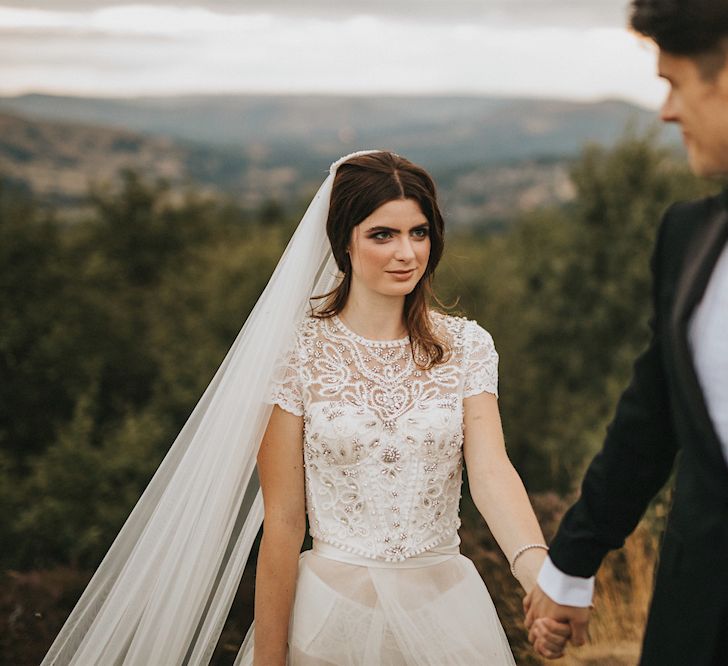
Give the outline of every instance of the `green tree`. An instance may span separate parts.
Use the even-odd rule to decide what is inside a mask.
[[[0,183],[0,340],[0,448],[8,457],[8,464],[21,470],[26,456],[40,451],[53,440],[56,428],[71,416],[75,397],[85,386],[84,369],[68,362],[76,355],[78,326],[73,311],[68,308],[69,301],[73,300],[68,278],[72,268],[66,264],[65,250],[60,227],[51,214],[39,210],[27,196],[7,189]]]

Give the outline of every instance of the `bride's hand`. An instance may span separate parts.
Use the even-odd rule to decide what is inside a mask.
[[[534,649],[538,654],[548,659],[557,659],[563,657],[565,647],[568,640],[571,636],[571,629],[568,623],[560,622],[551,618],[544,617],[535,620],[530,629],[528,638]]]

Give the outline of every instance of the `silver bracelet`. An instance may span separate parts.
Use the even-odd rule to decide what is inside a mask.
[[[530,549],[539,548],[547,551],[550,549],[547,545],[538,543],[534,543],[525,545],[518,549],[513,556],[510,565],[510,570],[515,579],[516,575],[515,566],[518,559],[523,553]]]

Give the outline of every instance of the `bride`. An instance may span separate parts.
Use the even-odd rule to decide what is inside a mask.
[[[497,355],[491,336],[474,322],[430,310],[431,280],[443,250],[443,222],[430,175],[407,160],[387,151],[363,151],[338,160],[315,197],[269,283],[226,358],[42,663],[47,664],[208,664],[264,513],[265,520],[257,567],[254,626],[249,630],[235,664],[314,666],[369,665],[515,664],[490,596],[472,562],[459,553],[458,518],[463,463],[467,468],[472,497],[527,593],[533,587],[547,549],[521,481],[506,455],[497,402]],[[552,657],[560,654],[569,631],[547,621],[534,627]],[[307,516],[313,549],[300,554]]]

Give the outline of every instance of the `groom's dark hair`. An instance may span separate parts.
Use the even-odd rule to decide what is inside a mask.
[[[662,51],[676,55],[694,57],[702,73],[705,78],[712,78],[723,68],[728,52],[728,0],[632,0],[630,24],[633,29],[654,41]]]

